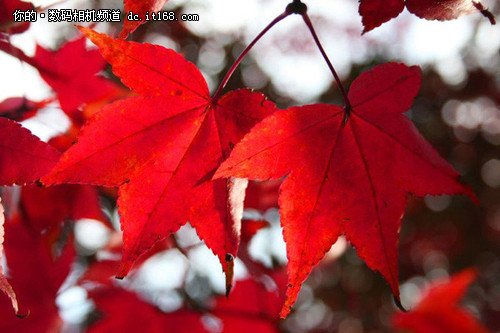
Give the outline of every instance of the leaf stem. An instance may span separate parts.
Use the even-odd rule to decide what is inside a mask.
[[[236,60],[227,72],[217,89],[212,98],[212,104],[216,104],[218,100],[221,96],[222,91],[226,85],[228,81],[242,60],[257,42],[262,36],[266,33],[276,24],[292,13],[287,10],[279,15],[261,31],[247,47],[243,51]]]
[[[351,109],[351,105],[346,92],[338,75],[324,50],[307,13],[307,11],[302,11],[301,15],[304,21],[312,35],[315,42],[330,70],[333,75],[338,86],[342,94],[344,100],[344,104],[345,104],[344,108],[346,112],[346,117],[348,117]]]

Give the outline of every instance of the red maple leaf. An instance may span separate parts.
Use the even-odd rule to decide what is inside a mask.
[[[21,185],[33,182],[50,171],[53,166],[57,163],[60,153],[45,143],[41,141],[28,130],[12,120],[0,117],[0,186],[9,186],[14,184]]]
[[[63,44],[57,51],[51,51],[37,46],[33,64],[39,71],[41,76],[54,90],[57,93],[62,110],[64,111],[71,117],[75,117],[75,111],[83,104],[101,99],[107,96],[120,94],[119,90],[113,82],[101,76],[96,75],[104,69],[106,63],[100,54],[98,50],[86,50],[84,37]]]
[[[353,82],[349,93],[352,109],[350,113],[337,106],[320,104],[289,108],[275,113],[258,124],[235,148],[228,159],[221,165],[214,178],[234,176],[255,179],[280,178],[289,174],[280,189],[280,212],[288,255],[289,286],[282,316],[286,316],[295,300],[301,285],[312,269],[337,240],[338,236],[344,233],[370,268],[379,271],[389,283],[395,296],[399,298],[397,254],[398,234],[408,193],[412,193],[418,196],[462,193],[474,197],[470,188],[458,182],[458,173],[434,151],[403,113],[409,109],[420,85],[420,72],[418,67],[408,67],[403,64],[387,63],[364,73]]]
[[[46,241],[43,236],[27,228],[26,222],[17,217],[7,221],[5,227],[6,232],[5,247],[9,280],[17,294],[20,306],[20,313],[28,316],[22,320],[13,315],[9,315],[8,309],[10,305],[6,298],[0,298],[0,311],[3,315],[0,324],[0,332],[58,332],[62,324],[55,301],[58,290],[68,275],[74,256],[74,250],[71,243],[66,245],[58,259],[53,258],[52,250],[46,246]]]
[[[119,38],[125,38],[131,33],[137,29],[141,24],[146,23],[145,18],[146,12],[155,12],[161,10],[165,4],[169,0],[124,0],[125,17],[124,26],[120,34]],[[138,21],[132,21],[128,20],[128,12],[132,12],[135,16],[137,13],[142,20]]]
[[[477,272],[473,269],[468,269],[451,277],[449,281],[444,283],[441,281],[433,283],[417,306],[409,312],[404,313],[400,312],[395,314],[392,318],[392,326],[397,329],[415,333],[446,333],[450,332],[459,333],[485,333],[489,331],[469,312],[458,304],[469,286],[477,278]]]
[[[113,103],[105,107],[84,126],[77,143],[66,152],[51,174],[42,180],[48,185],[66,182],[120,187],[118,203],[124,237],[123,259],[119,276],[123,277],[129,270],[133,261],[158,240],[174,232],[188,221],[196,228],[198,234],[219,258],[230,282],[232,259],[237,253],[244,186],[246,182],[234,179],[211,181],[212,176],[223,159],[228,156],[232,148],[252,126],[274,110],[274,104],[266,100],[262,94],[244,90],[230,92],[216,101],[211,99],[206,82],[194,65],[175,52],[162,47],[114,39],[85,28],[80,29],[98,46],[103,55],[112,65],[114,73],[129,87],[141,95]]]
[[[421,18],[429,20],[438,20],[442,21],[455,19],[463,15],[469,14],[473,12],[480,12],[489,19],[494,25],[494,19],[491,13],[483,8],[480,3],[470,0],[377,0],[360,0],[359,12],[362,17],[362,22],[364,26],[363,34],[398,16],[404,10],[405,6],[412,13]]]

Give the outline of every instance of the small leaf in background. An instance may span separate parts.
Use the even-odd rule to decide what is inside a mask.
[[[118,87],[110,80],[96,74],[104,70],[106,63],[100,54],[98,50],[86,50],[84,37],[64,43],[57,51],[47,50],[40,46],[37,46],[34,58],[35,64],[40,73],[41,77],[48,83],[57,94],[62,110],[66,112],[70,117],[77,117],[76,112],[81,105],[98,100],[108,96],[119,96],[121,93]]]
[[[408,312],[398,312],[393,315],[392,320],[392,324],[395,329],[415,333],[485,333],[489,332],[470,312],[459,304],[467,289],[477,276],[477,272],[473,269],[468,269],[452,276],[449,281],[438,281],[433,283],[426,292],[422,299],[416,306]]]
[[[0,102],[0,116],[19,122],[30,118],[36,115],[38,111],[44,107],[53,100],[52,99],[48,99],[37,102],[32,101],[27,99],[23,97],[15,97],[11,98],[8,98]]]

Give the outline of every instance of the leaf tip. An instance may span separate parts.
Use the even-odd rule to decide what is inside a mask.
[[[131,268],[131,264],[127,262],[123,262],[123,260],[120,264],[118,272],[115,277],[117,279],[122,280],[126,277],[129,272]]]
[[[26,314],[21,314],[16,311],[16,314],[15,314],[18,318],[23,319],[28,318],[26,317],[30,316],[30,311],[29,308]]]
[[[398,309],[399,309],[403,312],[407,312],[409,311],[405,308],[404,307],[401,302],[399,295],[393,295],[393,298],[394,302]]]
[[[280,318],[283,319],[285,319],[288,315],[290,312],[292,308],[293,307],[289,305],[285,303],[285,304],[281,310],[280,314]]]
[[[128,29],[123,28],[123,29],[118,36],[118,38],[122,39],[126,39],[128,36],[130,32],[131,31],[126,30]]]
[[[225,270],[226,282],[226,297],[229,297],[230,292],[232,288],[232,282],[234,274],[234,257],[232,254],[228,253],[225,256],[225,260],[226,266]]]

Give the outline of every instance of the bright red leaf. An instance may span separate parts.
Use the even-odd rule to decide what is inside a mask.
[[[84,37],[63,44],[57,51],[46,50],[40,46],[37,46],[34,62],[42,77],[54,90],[57,93],[61,107],[72,118],[76,110],[83,104],[101,99],[106,96],[119,94],[119,90],[113,82],[101,76],[96,75],[104,69],[106,63],[100,54],[98,50],[86,50]]]
[[[486,9],[485,11],[479,1],[465,0],[373,0],[360,0],[359,12],[362,17],[362,22],[364,26],[363,34],[398,16],[404,10],[405,6],[412,13],[421,18],[429,20],[438,20],[442,21],[455,19],[461,16],[475,12],[480,12],[489,19],[494,24],[493,16]]]
[[[404,0],[361,0],[359,7],[359,14],[361,15],[364,28],[363,33],[367,32],[379,26],[383,23],[388,21],[393,18],[397,17],[404,9],[405,5]]]
[[[21,185],[33,182],[50,171],[50,170],[58,161],[60,154],[54,149],[47,144],[41,141],[28,130],[12,120],[0,117],[0,186],[9,186],[14,184]]]
[[[221,165],[214,178],[232,176],[259,179],[280,178],[289,174],[280,189],[280,212],[288,255],[289,286],[282,317],[287,315],[296,298],[302,283],[340,235],[345,234],[371,269],[379,271],[389,283],[395,296],[399,298],[397,250],[398,233],[408,194],[412,193],[418,196],[462,193],[474,197],[470,188],[458,182],[459,175],[445,160],[441,158],[417,131],[408,118],[402,114],[409,109],[420,85],[420,69],[388,62],[364,73],[353,82],[349,93],[352,109],[349,116],[341,107],[321,104],[294,107],[274,113],[256,126],[235,148],[228,159]]]
[[[119,277],[126,275],[135,259],[160,239],[174,232],[188,221],[196,228],[198,234],[220,259],[230,285],[232,258],[236,256],[239,240],[243,193],[247,181],[234,179],[211,181],[212,176],[224,157],[228,156],[232,148],[252,126],[274,110],[274,104],[266,100],[262,94],[244,90],[230,92],[217,101],[212,101],[205,80],[195,66],[173,51],[157,46],[114,39],[85,28],[80,29],[98,46],[105,57],[112,65],[114,73],[128,86],[141,95],[113,103],[94,116],[82,130],[77,143],[66,152],[51,174],[42,180],[47,184],[56,184],[65,182],[91,184],[107,186],[120,186],[118,203],[124,237],[123,259]]]
[[[415,333],[446,333],[450,332],[459,333],[485,333],[489,331],[469,312],[458,304],[463,297],[470,284],[476,279],[477,273],[472,269],[468,269],[451,277],[450,281],[445,283],[441,282],[434,283],[423,298],[415,308],[410,311],[405,313],[401,312],[396,313],[392,318],[393,328]]]
[[[120,34],[119,38],[125,38],[131,33],[137,29],[141,24],[146,23],[145,18],[146,11],[150,13],[160,11],[168,0],[124,0],[124,7],[126,16],[131,11],[134,15],[138,14],[142,21],[132,21],[128,20],[127,16],[125,17],[124,26]]]

